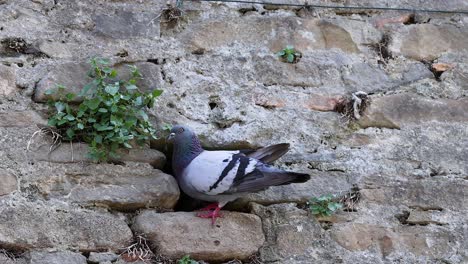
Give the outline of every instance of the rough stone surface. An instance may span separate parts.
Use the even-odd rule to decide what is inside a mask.
[[[0,127],[23,127],[34,126],[37,124],[44,124],[48,123],[36,112],[32,111],[15,111],[11,112],[0,112]]]
[[[68,251],[48,252],[34,251],[29,253],[29,262],[36,264],[65,264],[63,263],[72,264],[86,264],[87,262],[86,257],[81,254]]]
[[[180,258],[185,255],[189,255],[194,258],[209,261],[217,261],[233,259],[246,259],[257,251],[264,241],[260,220],[257,216],[249,214],[229,212],[223,212],[223,218],[218,219],[215,226],[211,226],[210,220],[195,217],[195,213],[189,212],[165,213],[159,214],[154,211],[143,211],[135,220],[133,227],[136,231],[145,235],[159,251],[163,255],[173,258]]]
[[[352,261],[357,261],[357,263],[376,263],[377,257],[370,255],[365,255],[360,257],[356,254],[350,253],[337,245],[327,232],[323,230],[318,222],[305,211],[297,208],[294,204],[279,204],[266,207],[255,204],[253,206],[253,212],[262,218],[263,229],[266,237],[266,244],[259,250],[261,259],[266,262],[276,262],[309,263],[315,261],[319,261],[322,263],[355,263]]]
[[[454,52],[459,51],[468,50],[466,43],[468,40],[468,32],[465,27],[458,27],[454,25],[444,25],[421,24],[417,25],[411,25],[398,31],[393,37],[389,49],[394,55],[401,55],[418,60],[433,60],[437,58],[445,52],[449,51]]]
[[[468,184],[466,180],[454,179],[437,179],[397,180],[382,175],[374,177],[370,176],[363,179],[363,186],[362,194],[366,201],[387,204],[404,204],[411,208],[417,208],[441,210],[446,209],[455,211],[468,209],[467,203],[468,201]],[[381,186],[378,190],[371,187],[383,182],[386,182],[385,186]],[[433,198],[434,192],[438,194],[437,200]]]
[[[9,172],[3,169],[0,169],[0,180],[2,184],[0,186],[0,196],[2,196],[10,193],[17,190],[17,177]]]
[[[468,100],[464,99],[460,100],[435,100],[426,98],[412,94],[397,94],[380,97],[371,97],[372,103],[367,110],[363,118],[358,121],[363,128],[372,127],[401,128],[403,126],[434,121],[439,122],[468,122]]]
[[[55,65],[37,84],[34,95],[34,100],[37,102],[46,102],[48,98],[56,98],[56,96],[46,94],[47,90],[56,88],[59,85],[63,85],[66,89],[66,93],[71,92],[77,94],[81,92],[82,88],[92,80],[91,78],[87,77],[90,66],[88,63],[81,63],[67,62],[60,65]],[[132,63],[132,65],[136,66],[144,77],[142,79],[138,80],[136,85],[143,91],[149,91],[160,88],[161,78],[160,66],[147,62]],[[118,76],[121,80],[128,80],[131,75],[130,69],[127,65],[128,64],[116,65]],[[78,102],[83,99],[80,97],[76,97],[73,101]]]
[[[98,14],[94,17],[95,29],[96,34],[112,38],[128,38],[143,37],[152,38],[159,35],[159,25],[158,21],[154,19],[154,14],[149,12],[145,13],[135,13],[122,10],[118,10],[116,13],[111,15],[107,14]]]
[[[10,67],[4,66],[5,65],[0,65],[0,96],[4,96],[6,97],[10,96],[16,92],[16,78],[14,70]]]
[[[58,163],[68,163],[93,162],[88,156],[88,144],[82,143],[75,143],[73,144],[64,142],[52,151],[50,151],[51,144],[43,144],[36,148],[33,154],[33,159],[37,161],[44,161]],[[155,168],[161,169],[165,166],[166,159],[165,155],[159,151],[147,148],[143,147],[137,147],[130,149],[123,149],[118,151],[119,158],[109,160],[112,162],[134,162],[147,163],[151,165]]]
[[[450,232],[445,227],[434,227],[428,228],[416,226],[414,227],[410,226],[395,228],[386,228],[381,226],[354,224],[347,224],[333,229],[332,236],[345,248],[352,251],[362,251],[374,247],[380,248],[380,250],[385,257],[396,252],[407,252],[416,256],[428,256],[436,258],[447,259],[456,254],[458,235]]]
[[[109,249],[117,250],[126,246],[132,239],[132,233],[126,224],[118,218],[108,213],[101,213],[90,211],[75,209],[56,208],[45,205],[32,205],[20,204],[18,205],[6,203],[4,200],[0,206],[0,245],[9,248],[19,249],[42,248],[73,248],[82,251],[95,251]],[[19,226],[23,228],[16,228]]]
[[[235,19],[223,21],[213,20],[200,23],[196,25],[188,31],[186,36],[189,50],[193,52],[197,50],[210,50],[234,43],[242,45],[253,45],[258,47],[265,46],[274,52],[280,51],[287,45],[293,45],[298,51],[305,52],[317,49],[326,49],[337,48],[349,52],[357,52],[358,50],[349,33],[344,29],[336,25],[325,20],[309,19],[303,19],[291,17],[281,20],[279,20],[274,17],[261,17],[251,16],[242,21]]]
[[[446,214],[441,211],[439,210],[441,209],[434,208],[437,210],[428,210],[424,211],[420,210],[415,210],[411,211],[406,221],[408,224],[417,225],[427,225],[429,224],[444,225],[448,224],[449,220],[447,219]]]
[[[118,255],[112,252],[103,252],[99,253],[95,252],[91,252],[88,258],[88,261],[92,263],[111,262],[116,260],[120,257]]]
[[[36,189],[41,196],[48,199],[58,199],[67,201],[85,206],[105,206],[113,209],[125,211],[133,211],[142,208],[150,207],[162,209],[172,209],[175,205],[179,197],[179,189],[176,181],[173,176],[164,173],[147,165],[143,164],[133,163],[126,166],[107,164],[88,164],[84,165],[76,164],[70,164],[65,167],[46,163],[38,163],[37,166],[43,169],[39,171],[36,171],[24,185]]]

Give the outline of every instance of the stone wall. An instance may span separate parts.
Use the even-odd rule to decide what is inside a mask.
[[[185,255],[212,263],[338,263],[468,263],[468,15],[455,14],[415,13],[361,10],[295,8],[280,6],[188,1],[184,3],[182,17],[171,20],[165,1],[149,0],[0,0],[0,237],[0,263],[124,263],[133,259],[124,249],[152,250],[160,263],[169,263]],[[164,90],[151,114],[155,126],[160,127],[165,123],[181,123],[192,126],[207,149],[253,148],[281,142],[291,142],[291,151],[277,163],[279,167],[312,174],[312,179],[307,183],[276,187],[243,198],[231,204],[215,227],[180,208],[194,209],[181,195],[166,163],[167,148],[161,140],[154,140],[149,148],[122,153],[121,159],[108,164],[92,164],[86,157],[86,145],[65,143],[50,153],[51,137],[34,132],[47,121],[44,91],[60,83],[77,92],[86,81],[87,61],[94,56],[108,57],[118,69],[129,63],[138,66],[146,78],[140,83],[148,89],[160,88]],[[329,0],[308,3],[386,6],[433,9],[468,10],[466,0],[437,1],[375,0]],[[355,203],[331,217],[312,217],[303,205],[309,198],[330,193],[354,198]],[[371,100],[359,119],[350,118],[349,112],[337,111],[337,104],[350,101],[351,93],[365,91]],[[281,62],[274,54],[290,43],[303,54],[296,64]]]

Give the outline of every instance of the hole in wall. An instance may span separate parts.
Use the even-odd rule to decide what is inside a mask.
[[[380,64],[386,65],[388,61],[388,60],[393,58],[388,48],[391,38],[388,34],[384,34],[381,39],[378,43],[370,44],[369,47],[375,51],[379,57],[378,62]]]
[[[202,55],[207,51],[203,48],[199,48],[194,50],[191,52],[191,53],[195,55]]]
[[[407,221],[409,217],[410,213],[409,211],[402,211],[402,213],[398,214],[395,215],[395,219],[396,217],[400,223],[404,225],[408,225],[408,222]]]
[[[209,105],[210,109],[212,110],[217,107],[218,107],[217,103],[213,102],[210,102]]]

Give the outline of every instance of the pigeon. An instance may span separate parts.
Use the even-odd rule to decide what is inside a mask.
[[[273,145],[255,150],[227,150],[209,151],[203,149],[197,136],[187,126],[177,125],[172,128],[167,140],[173,143],[172,167],[176,178],[182,191],[192,198],[213,203],[199,210],[207,212],[198,212],[197,217],[211,218],[213,226],[217,217],[221,217],[220,211],[223,206],[232,201],[249,193],[261,191],[271,186],[285,185],[292,183],[303,183],[311,178],[308,174],[285,171],[269,165],[286,153],[289,149],[289,144],[285,143]]]

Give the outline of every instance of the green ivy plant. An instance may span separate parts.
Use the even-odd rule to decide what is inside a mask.
[[[342,208],[342,204],[335,201],[335,197],[332,195],[325,195],[318,197],[314,197],[309,200],[308,205],[310,210],[313,215],[322,216],[329,216],[331,215],[338,210]]]
[[[300,52],[296,51],[293,46],[289,45],[287,46],[276,54],[276,55],[284,60],[289,63],[293,63],[297,62],[300,57],[302,56]]]
[[[51,114],[48,121],[49,126],[55,127],[64,140],[85,142],[89,144],[89,157],[95,161],[107,161],[109,157],[118,158],[117,150],[121,148],[132,148],[132,141],[141,146],[150,139],[156,139],[155,130],[149,121],[146,110],[154,105],[156,98],[161,95],[162,90],[154,90],[150,92],[142,92],[137,85],[137,80],[143,77],[135,66],[131,66],[131,76],[129,80],[119,80],[115,69],[109,67],[109,61],[105,59],[94,58],[90,60],[91,68],[88,74],[94,80],[83,87],[82,91],[77,95],[73,93],[66,93],[65,87],[59,85],[54,89],[48,90],[45,94],[54,95],[54,99],[49,99],[48,103]],[[77,96],[84,97],[83,101],[77,105],[72,102]]]
[[[196,261],[192,259],[191,259],[189,255],[184,256],[183,258],[179,259],[177,263],[180,264],[196,264],[200,263]]]

